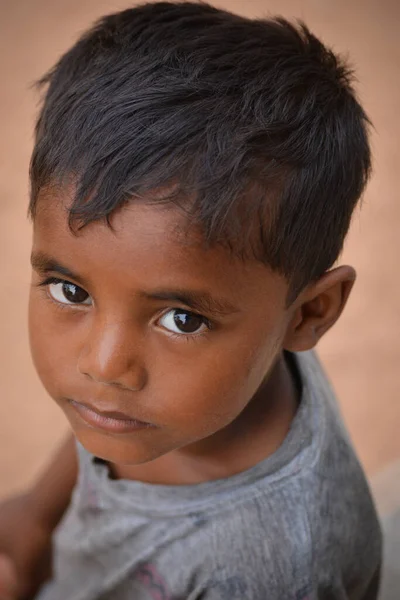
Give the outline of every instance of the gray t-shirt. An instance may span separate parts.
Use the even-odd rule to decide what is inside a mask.
[[[275,453],[247,471],[225,479],[193,485],[167,486],[124,480],[110,480],[106,466],[89,454],[78,443],[80,474],[71,504],[54,536],[54,580],[39,593],[40,600],[201,600],[372,600],[376,598],[375,588],[381,557],[381,534],[375,511],[365,479],[342,424],[333,395],[314,353],[293,354],[302,384],[301,402],[287,437]]]

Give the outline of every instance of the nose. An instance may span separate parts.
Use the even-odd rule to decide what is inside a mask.
[[[78,371],[98,383],[116,386],[135,391],[141,390],[145,386],[147,379],[147,374],[141,349],[143,345],[140,341],[140,335],[135,335],[134,330],[127,321],[111,322],[99,317],[93,320],[78,360]]]

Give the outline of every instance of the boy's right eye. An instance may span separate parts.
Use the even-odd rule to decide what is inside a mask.
[[[57,302],[68,305],[74,305],[79,304],[88,305],[92,305],[92,300],[89,294],[82,288],[68,281],[56,279],[52,279],[44,283],[47,286],[50,296]]]

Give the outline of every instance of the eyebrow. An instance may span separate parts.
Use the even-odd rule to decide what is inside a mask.
[[[229,300],[217,297],[205,290],[190,290],[180,288],[176,289],[158,289],[150,291],[142,291],[139,293],[140,297],[150,300],[155,300],[168,301],[175,303],[183,304],[200,313],[208,313],[220,315],[222,316],[240,312]],[[31,264],[33,269],[42,274],[56,273],[67,278],[72,279],[84,287],[85,285],[84,279],[46,253],[40,252],[33,252],[31,256]]]
[[[63,265],[49,255],[43,252],[33,252],[31,255],[31,264],[33,269],[42,274],[46,274],[51,272],[59,274],[71,279],[73,279],[84,286],[84,281],[82,277],[72,271],[67,267]]]
[[[174,302],[185,305],[200,313],[208,313],[222,315],[227,315],[239,312],[239,309],[227,300],[216,297],[204,290],[198,291],[182,289],[173,289],[169,290],[154,290],[150,292],[141,292],[141,296],[151,300],[162,300]]]

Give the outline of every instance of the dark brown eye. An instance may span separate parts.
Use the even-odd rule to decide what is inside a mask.
[[[203,324],[203,320],[201,316],[196,314],[184,311],[175,311],[174,317],[174,321],[178,329],[184,333],[193,333],[197,331]]]
[[[48,285],[49,292],[53,299],[62,304],[80,304],[91,305],[91,299],[88,293],[82,288],[72,283],[65,281],[54,281]]]
[[[81,288],[71,283],[64,283],[62,289],[63,293],[65,297],[69,302],[76,303],[84,303],[88,299],[89,295]]]
[[[194,334],[203,328],[207,326],[205,318],[195,313],[181,309],[173,309],[161,317],[160,322],[163,327],[175,333],[188,334]]]

